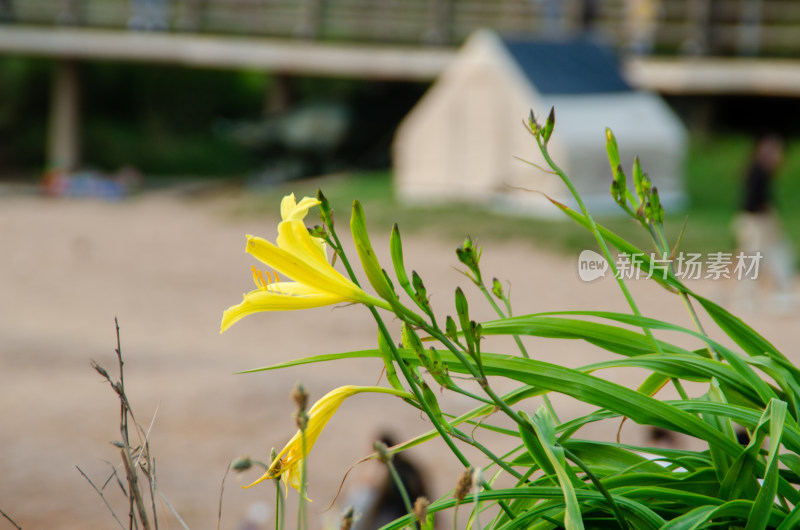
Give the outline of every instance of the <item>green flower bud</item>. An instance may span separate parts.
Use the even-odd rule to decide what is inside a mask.
[[[467,344],[468,349],[471,353],[475,351],[474,336],[471,332],[468,304],[466,297],[460,287],[457,287],[455,293],[455,304],[460,326]]]
[[[398,226],[395,222],[393,226],[390,238],[390,246],[391,256],[396,276],[401,286],[406,291],[410,285],[404,266],[402,244]]]
[[[445,333],[448,338],[455,341],[458,336],[458,332],[456,324],[453,318],[449,315],[447,315],[445,325]]]
[[[614,176],[617,183],[619,193],[619,197],[616,201],[621,205],[625,205],[627,201],[627,189],[626,176],[623,170],[621,165],[618,165],[615,172]]]
[[[432,366],[429,370],[429,372],[436,382],[443,387],[450,388],[453,386],[453,382],[449,375],[449,370],[447,364],[442,360],[440,355],[434,347],[430,347],[429,350]]]
[[[310,236],[322,239],[327,239],[328,233],[324,226],[316,225],[315,224],[314,228],[308,229]]]
[[[528,121],[528,125],[531,131],[537,134],[539,133],[540,129],[532,109],[531,109],[529,113]]]
[[[420,391],[421,389],[423,399],[430,408],[436,418],[442,426],[447,432],[452,432],[452,428],[446,419],[443,415],[434,392],[424,380],[420,380]]]
[[[468,237],[464,242],[462,246],[456,249],[457,258],[472,272],[476,281],[480,281],[481,276],[479,264],[481,249],[475,247],[470,237]]]
[[[430,306],[426,288],[423,283],[420,277],[416,271],[412,271],[412,283],[414,291],[414,297],[415,301],[426,313],[431,314],[432,310]]]
[[[620,165],[620,158],[617,143],[614,135],[610,128],[605,128],[606,138],[606,146],[608,158],[611,169],[614,174],[616,167]]]
[[[351,218],[351,231],[356,248],[358,254],[364,270],[370,283],[380,297],[387,301],[393,306],[399,305],[399,301],[385,273],[381,267],[373,250],[367,233],[363,208],[359,201],[354,201]]]
[[[610,187],[610,191],[611,195],[616,202],[619,202],[620,198],[620,194],[618,182],[616,180],[612,180]]]
[[[318,189],[317,194],[317,198],[320,202],[319,206],[321,219],[326,227],[332,228],[333,226],[332,210],[329,202],[322,192],[322,191]]]
[[[497,298],[502,299],[504,298],[504,291],[501,282],[497,278],[493,278],[492,283],[492,292]]]
[[[392,352],[390,345],[386,340],[382,332],[378,331],[378,341],[379,351],[385,367],[387,380],[391,385],[394,388],[398,390],[403,390],[402,384],[401,384],[397,375]]]
[[[243,472],[248,470],[254,465],[250,457],[246,455],[237,458],[231,463],[230,467],[233,471],[238,472]]]
[[[649,180],[642,170],[638,156],[634,158],[633,168],[632,171],[635,190],[640,201],[640,205],[645,200],[649,192]]]
[[[551,110],[544,127],[542,131],[542,139],[545,144],[549,141],[553,131],[555,123],[555,116],[554,107],[551,107]]]
[[[653,187],[650,194],[650,202],[652,206],[652,221],[658,224],[663,224],[664,216],[664,211],[661,205],[657,187]]]

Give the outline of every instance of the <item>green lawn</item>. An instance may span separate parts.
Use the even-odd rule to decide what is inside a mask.
[[[390,172],[373,172],[294,182],[252,193],[242,204],[240,213],[254,213],[276,208],[281,196],[292,191],[298,196],[315,194],[320,186],[343,218],[353,198],[357,198],[364,204],[370,224],[380,229],[388,229],[394,221],[399,224],[403,233],[427,232],[455,237],[470,235],[478,240],[501,239],[527,240],[533,245],[542,245],[564,252],[573,253],[585,248],[592,248],[593,240],[589,234],[569,221],[550,221],[503,215],[471,206],[415,207],[401,205],[393,198]],[[687,161],[686,185],[691,204],[683,211],[666,213],[665,228],[671,242],[675,241],[685,221],[687,225],[680,248],[687,252],[732,252],[734,240],[729,225],[739,206],[742,175],[750,152],[750,142],[745,136],[726,136],[717,139],[693,142]],[[776,191],[784,224],[796,247],[800,247],[800,143],[790,146]],[[601,218],[597,220],[616,232],[639,243],[645,251],[651,248],[647,236],[635,222],[623,217]]]

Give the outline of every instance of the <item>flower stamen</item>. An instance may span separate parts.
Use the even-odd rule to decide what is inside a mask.
[[[270,273],[269,271],[263,271],[253,266],[251,266],[254,282],[259,290],[273,292],[277,292],[282,294],[278,285],[280,279],[277,272]],[[274,280],[272,279],[274,274]]]

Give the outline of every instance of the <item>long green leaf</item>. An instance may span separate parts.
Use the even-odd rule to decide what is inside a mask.
[[[532,326],[538,325],[535,319],[552,315],[568,315],[596,317],[615,321],[638,327],[649,329],[656,329],[679,332],[698,338],[719,353],[744,378],[744,383],[757,392],[764,407],[772,398],[777,397],[775,393],[744,360],[740,355],[703,334],[687,328],[652,318],[621,313],[597,311],[567,311],[563,312],[551,312],[515,317],[519,322],[529,318],[533,320]],[[485,322],[484,328],[490,324]]]
[[[580,530],[584,529],[581,513],[581,509],[576,496],[571,474],[568,470],[565,459],[563,449],[556,445],[555,436],[555,426],[553,420],[549,415],[546,407],[542,406],[533,418],[528,416],[523,412],[519,413],[533,429],[539,442],[538,446],[546,457],[550,468],[553,469],[563,492],[566,509],[564,523],[567,530]]]
[[[525,315],[490,321],[482,323],[484,335],[527,335],[547,338],[568,339],[578,339],[586,341],[613,352],[628,356],[640,355],[647,353],[654,353],[653,343],[646,335],[616,326],[577,319],[535,315]],[[690,351],[664,341],[657,341],[664,352],[690,354]]]
[[[779,476],[778,469],[779,459],[779,451],[786,418],[786,403],[778,400],[773,400],[764,412],[764,415],[769,417],[770,435],[769,448],[767,458],[767,464],[763,484],[753,505],[747,523],[746,530],[765,530],[769,522],[769,515],[775,502],[775,496],[778,490]]]
[[[482,491],[480,495],[483,501],[493,501],[509,499],[563,499],[563,494],[560,488],[554,487],[529,487],[523,488],[498,489],[490,491]],[[633,514],[644,523],[640,528],[661,528],[665,522],[663,518],[651,510],[642,502],[621,496],[615,496],[615,501],[627,512]],[[576,490],[576,495],[581,502],[603,502],[603,497],[601,493],[589,490]],[[456,504],[455,498],[438,500],[429,506],[429,512],[433,513],[451,508]],[[413,514],[398,519],[382,527],[381,530],[400,530],[413,521]],[[518,524],[525,522],[523,514],[508,524],[521,519]]]

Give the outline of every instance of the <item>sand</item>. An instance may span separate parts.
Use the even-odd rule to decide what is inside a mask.
[[[218,333],[221,313],[251,287],[250,266],[256,262],[243,252],[246,232],[274,238],[277,215],[243,218],[232,215],[237,196],[191,198],[172,192],[147,193],[119,203],[14,194],[0,196],[0,504],[0,508],[24,528],[119,528],[110,512],[77,467],[100,486],[120,462],[119,451],[109,442],[119,439],[119,405],[111,388],[89,365],[93,359],[117,377],[114,317],[119,319],[127,391],[139,422],[149,430],[159,489],[191,528],[216,528],[221,482],[229,461],[242,454],[266,460],[271,447],[281,447],[295,431],[288,394],[299,379],[307,386],[313,399],[342,384],[373,385],[380,379],[380,364],[370,358],[243,375],[234,372],[309,355],[372,348],[377,330],[362,306],[325,308],[301,312],[261,314],[245,319],[224,334]],[[484,242],[484,273],[510,283],[516,313],[569,309],[625,310],[625,302],[612,278],[586,283],[577,278],[576,256],[555,255],[527,241]],[[320,527],[324,518],[337,518],[341,505],[325,513],[347,468],[368,452],[375,434],[388,428],[398,439],[409,438],[432,428],[419,413],[394,396],[359,395],[345,402],[319,439],[310,461],[311,528]],[[424,278],[437,311],[452,313],[452,291],[461,284],[471,298],[474,316],[491,318],[491,311],[454,267],[456,240],[417,234],[405,239],[406,263]],[[246,490],[238,487],[259,476],[255,471],[227,478],[221,528],[270,528],[275,489],[268,483]],[[462,467],[438,439],[409,452],[425,473],[433,497],[453,487]],[[575,366],[611,357],[578,341],[528,340],[533,357]],[[685,310],[675,296],[641,280],[631,285],[643,313],[689,326]],[[752,325],[796,361],[797,315],[764,312],[749,316]],[[113,482],[105,489],[119,517],[127,524],[127,508]],[[700,281],[694,285],[700,292],[722,297],[731,282]],[[614,381],[636,386],[642,374],[612,369],[604,375]],[[589,410],[557,396],[553,399],[564,419]],[[372,231],[373,243],[382,259],[386,259],[388,234]],[[589,428],[585,435],[611,439],[616,423]],[[632,424],[623,431],[624,441],[641,442],[646,434]],[[360,466],[344,486],[346,490],[370,472],[369,465]],[[465,400],[445,395],[447,410],[465,410]],[[478,440],[510,448],[508,442],[478,431]],[[501,351],[511,344],[492,341],[483,349]],[[180,528],[174,518],[164,515],[169,528]],[[534,412],[540,402],[532,400],[523,407]],[[0,529],[14,528],[0,516]],[[478,466],[484,462],[465,449]],[[167,514],[166,504],[159,502],[158,511]]]

